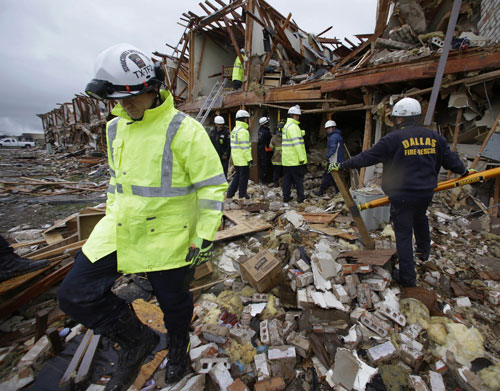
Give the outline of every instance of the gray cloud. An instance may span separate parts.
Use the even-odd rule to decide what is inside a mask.
[[[175,46],[179,40],[184,29],[177,24],[182,13],[190,10],[201,16],[205,13],[198,5],[199,0],[176,1],[166,0],[121,1],[115,0],[5,0],[0,15],[0,83],[2,90],[0,97],[0,132],[19,134],[25,131],[41,130],[41,121],[35,114],[48,112],[61,103],[70,101],[75,93],[82,92],[86,84],[92,77],[94,59],[101,50],[120,42],[128,42],[149,53],[156,50],[170,54],[172,50],[165,46],[165,42]],[[292,17],[303,30],[317,34],[329,26],[334,26],[325,36],[341,38],[355,34],[374,32],[376,0],[325,1],[321,0],[267,0],[270,4],[285,16],[292,11]]]

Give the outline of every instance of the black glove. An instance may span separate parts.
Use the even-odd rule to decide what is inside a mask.
[[[250,169],[253,165],[253,160],[252,160],[248,162],[248,166]]]
[[[200,265],[206,262],[211,260],[213,255],[213,242],[200,238],[196,238],[190,246],[188,250],[188,253],[186,257],[186,262],[191,262],[190,267],[195,267]]]

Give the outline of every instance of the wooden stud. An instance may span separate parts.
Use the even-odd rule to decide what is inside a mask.
[[[34,339],[35,337],[35,342],[39,340],[41,337],[45,335],[47,328],[48,316],[50,311],[46,309],[45,310],[41,310],[36,312],[35,321],[36,321],[35,326],[35,332]]]
[[[48,338],[52,348],[53,353],[56,355],[61,352],[64,348],[60,337],[57,328],[53,327],[47,330],[46,334]]]
[[[367,109],[365,113],[365,127],[363,140],[362,151],[366,151],[371,147],[372,127],[372,116],[371,109]],[[372,92],[365,89],[365,93],[363,97],[364,103],[367,106],[371,104],[372,100]],[[366,167],[362,167],[360,171],[359,186],[362,187],[365,185],[363,184],[366,170]]]
[[[457,148],[459,133],[462,116],[463,112],[463,108],[459,108],[457,112],[457,114],[453,136],[453,140],[452,149],[453,152],[456,152]],[[451,171],[449,170],[447,176],[449,180],[451,176]]]
[[[492,135],[495,131],[500,120],[500,114],[499,114],[496,119],[493,125],[483,142],[477,155],[474,159],[472,163],[470,168],[472,169],[476,166],[480,159],[481,154],[485,148]]]
[[[78,384],[87,380],[90,375],[93,364],[95,358],[95,354],[99,344],[101,337],[100,335],[93,335],[89,344],[88,345],[82,360],[79,366],[78,365],[78,370],[74,379],[74,383]]]
[[[498,217],[498,214],[499,208],[497,204],[499,203],[500,189],[500,178],[496,176],[494,186],[494,195],[492,200],[490,203],[491,208],[489,213],[491,217]],[[497,206],[492,206],[494,205],[496,205]]]
[[[234,33],[226,16],[224,16],[223,19],[225,24],[232,43],[237,55],[239,58],[241,62],[241,64],[244,64],[244,60],[240,52],[240,49],[236,40]]]
[[[245,46],[245,55],[247,59],[246,63],[244,63],[244,75],[246,79],[243,84],[243,91],[247,91],[250,84],[250,74],[251,58],[251,54],[253,35],[253,29],[254,23],[249,14],[254,12],[255,0],[248,0],[246,16]]]
[[[67,385],[71,383],[74,375],[78,368],[91,340],[93,335],[93,331],[89,329],[84,336],[74,355],[60,381],[59,384],[62,387]]]

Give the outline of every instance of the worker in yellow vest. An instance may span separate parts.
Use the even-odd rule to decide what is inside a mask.
[[[155,65],[144,52],[128,44],[118,44],[102,52],[97,58],[95,66],[95,78],[87,85],[86,94],[101,100],[113,99],[118,101],[112,112],[116,117],[107,123],[107,147],[110,176],[105,215],[96,226],[81,251],[76,255],[73,267],[58,290],[59,307],[78,322],[109,338],[120,347],[115,372],[104,390],[126,390],[135,379],[145,358],[152,352],[159,341],[158,335],[138,319],[131,306],[111,291],[114,281],[123,273],[146,273],[164,316],[164,321],[170,340],[165,378],[167,383],[178,381],[188,367],[189,351],[189,327],[193,312],[193,302],[189,287],[195,266],[209,259],[213,249],[212,241],[221,222],[223,199],[227,184],[219,158],[203,126],[194,119],[175,109],[172,94],[160,88],[164,79],[162,68]]]
[[[291,202],[291,188],[292,182],[295,186],[297,191],[297,200],[300,204],[305,199],[303,182],[304,174],[304,167],[307,163],[307,158],[303,136],[305,132],[299,128],[301,111],[299,105],[291,107],[288,111],[288,118],[282,133],[282,162],[284,174],[283,187],[283,202]]]
[[[241,57],[237,55],[235,60],[234,63],[232,77],[233,85],[233,89],[236,90],[240,89],[242,86],[244,78],[244,62],[242,65],[240,58]],[[246,60],[245,53],[245,49],[241,47],[240,52],[242,57],[245,62]]]
[[[230,135],[231,145],[231,156],[235,170],[234,176],[227,192],[227,198],[232,198],[238,189],[239,192],[239,197],[242,198],[251,199],[247,192],[249,174],[249,170],[253,163],[250,139],[248,128],[249,113],[245,110],[239,110],[236,114],[236,121],[235,126]]]

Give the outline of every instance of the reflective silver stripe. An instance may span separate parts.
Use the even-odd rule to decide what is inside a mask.
[[[121,184],[119,183],[116,184],[116,189],[118,193],[123,193],[123,189]]]
[[[117,117],[110,121],[110,122],[108,126],[108,140],[110,147],[111,156],[111,160],[114,165],[114,158],[113,141],[115,140],[117,133],[117,126],[118,122],[120,119],[120,117]]]
[[[249,141],[247,140],[245,141],[233,141],[233,144],[242,144],[249,143]]]
[[[109,170],[111,177],[116,177],[115,171],[113,169],[109,168]]]
[[[207,186],[218,185],[225,184],[226,182],[226,178],[224,174],[220,174],[218,175],[200,182],[194,183],[193,186],[196,189]]]
[[[304,138],[301,136],[298,137],[283,139],[282,142],[287,142],[296,140],[300,140]]]
[[[290,144],[283,144],[283,146],[288,147],[299,145],[304,145],[306,144],[302,141],[303,142],[298,142]]]
[[[232,149],[240,149],[245,150],[250,149],[249,145],[248,147],[232,147]]]
[[[221,201],[217,201],[204,199],[200,199],[199,201],[199,205],[201,209],[208,209],[213,210],[222,211],[222,208],[223,204]]]
[[[109,184],[108,187],[107,192],[113,194],[115,193],[115,186],[111,184]]]

